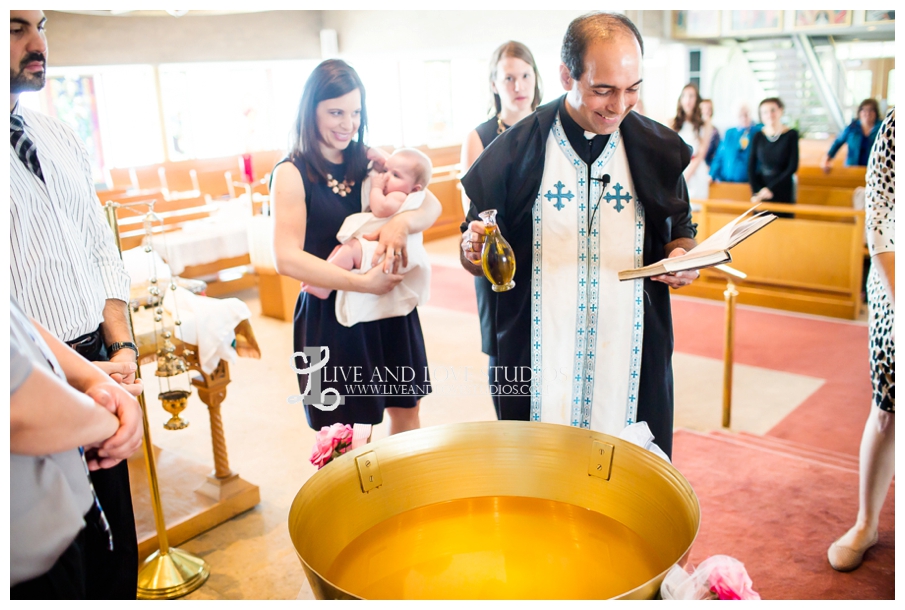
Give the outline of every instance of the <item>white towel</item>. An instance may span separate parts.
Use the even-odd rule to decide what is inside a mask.
[[[220,299],[196,295],[179,286],[176,291],[168,290],[164,298],[164,307],[171,316],[182,321],[174,333],[181,341],[198,346],[199,363],[204,374],[211,374],[222,359],[233,364],[238,356],[233,346],[236,326],[243,320],[250,319],[251,313],[246,304],[238,298],[230,298]]]
[[[406,315],[412,312],[417,306],[426,304],[430,296],[430,262],[423,244],[422,234],[418,233],[408,237],[407,246],[408,265],[399,271],[405,277],[393,290],[383,295],[345,291],[337,291],[335,311],[337,319],[343,326],[350,327],[357,323]],[[378,218],[368,211],[348,216],[336,236],[340,243],[346,243],[349,239],[358,238],[362,246],[361,268],[352,273],[365,273],[371,269],[371,261],[377,246],[376,242],[361,239],[361,235],[369,234],[383,226],[390,219]],[[409,194],[398,213],[418,208],[424,201],[425,191]]]

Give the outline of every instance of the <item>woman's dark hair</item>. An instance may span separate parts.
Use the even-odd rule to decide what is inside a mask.
[[[699,132],[703,124],[703,120],[700,108],[702,99],[696,84],[690,83],[684,86],[678,100],[676,115],[672,124],[672,129],[677,132],[680,131],[683,125],[686,121],[691,123],[696,133]],[[692,89],[695,94],[695,103],[691,116],[686,115],[681,102],[683,95],[687,89]]]
[[[642,36],[632,21],[623,15],[615,13],[596,12],[587,14],[574,19],[569,25],[563,40],[561,52],[561,59],[568,69],[572,78],[578,80],[584,72],[584,57],[588,48],[593,40],[611,38],[617,31],[634,36],[640,46],[642,57],[644,49]]]
[[[876,99],[872,98],[867,98],[860,103],[858,109],[858,114],[860,114],[861,110],[867,107],[873,110],[875,118],[875,122],[880,122],[880,116],[879,105]]]
[[[300,103],[291,138],[290,157],[298,156],[304,159],[311,181],[326,181],[327,166],[319,145],[321,138],[317,127],[316,112],[318,104],[323,101],[337,98],[359,89],[361,96],[361,106],[360,123],[357,136],[343,152],[343,158],[346,165],[346,178],[359,181],[365,177],[368,163],[364,141],[367,128],[367,118],[365,88],[355,70],[342,60],[333,59],[324,61],[317,66],[306,81]]]
[[[491,112],[494,117],[502,111],[501,100],[499,94],[493,91],[492,84],[497,76],[497,68],[499,61],[507,57],[511,57],[519,59],[530,65],[534,71],[535,79],[534,95],[531,107],[532,111],[536,109],[542,99],[541,80],[536,63],[530,50],[522,43],[515,41],[507,41],[495,50],[490,61],[490,75],[489,80],[491,84],[492,103]]]
[[[758,107],[758,114],[762,106],[769,103],[775,104],[780,110],[784,110],[784,105],[780,98],[776,97],[771,97],[763,99],[759,104]]]

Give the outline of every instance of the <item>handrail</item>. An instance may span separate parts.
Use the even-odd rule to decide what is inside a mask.
[[[798,33],[791,36],[795,45],[802,54],[813,76],[817,86],[817,91],[825,108],[836,127],[837,132],[841,132],[845,126],[844,117],[837,97],[830,86],[809,38],[804,34]]]

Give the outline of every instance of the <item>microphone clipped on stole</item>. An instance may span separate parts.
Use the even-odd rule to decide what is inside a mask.
[[[590,231],[595,216],[601,200],[611,180],[611,176],[609,174],[605,174],[599,178],[591,177],[590,181],[601,183],[601,191],[593,210],[590,215],[588,225],[588,230]]]

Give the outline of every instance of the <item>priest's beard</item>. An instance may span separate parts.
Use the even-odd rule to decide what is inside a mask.
[[[36,91],[40,90],[45,86],[46,76],[46,69],[38,73],[34,73],[26,72],[24,67],[34,61],[40,61],[44,62],[44,56],[40,54],[29,54],[20,63],[20,67],[17,73],[11,67],[10,74],[10,94],[16,94],[28,91]]]

